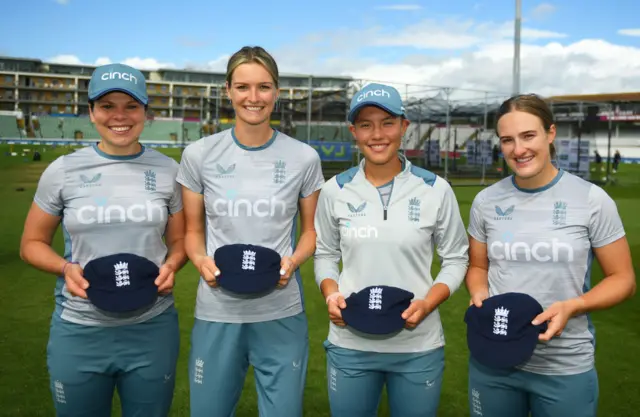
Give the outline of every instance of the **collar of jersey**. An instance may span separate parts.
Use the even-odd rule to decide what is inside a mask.
[[[108,154],[99,149],[98,143],[94,143],[92,146],[95,151],[98,155],[107,159],[114,160],[130,160],[135,159],[141,156],[145,151],[145,147],[141,142],[141,149],[138,153],[130,155],[114,155]]]
[[[564,171],[563,169],[559,169],[557,174],[551,182],[541,187],[532,189],[521,188],[516,184],[514,174],[511,179],[513,186],[519,191],[530,194],[542,192],[549,189],[559,182],[559,181],[563,175]]]
[[[402,164],[402,168],[401,172],[396,175],[391,181],[398,179],[403,179],[410,174],[411,166],[411,162],[401,153],[396,154],[400,160]],[[366,179],[364,169],[365,161],[364,157],[360,162],[358,167],[358,171],[362,174],[362,177]]]
[[[239,142],[235,134],[235,127],[231,128],[231,133],[233,140],[237,146],[244,150],[251,151],[257,151],[265,149],[269,147],[275,140],[278,134],[278,132],[275,128],[272,137],[264,144],[260,146],[256,147],[249,147],[244,145]]]

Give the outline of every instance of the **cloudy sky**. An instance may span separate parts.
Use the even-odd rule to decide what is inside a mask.
[[[260,44],[275,55],[282,72],[322,75],[347,75],[363,79],[412,84],[411,88],[425,90],[434,85],[468,89],[470,96],[486,90],[499,95],[511,92],[515,0],[474,0],[397,2],[381,0],[326,0],[315,2],[296,0],[241,0],[231,1],[197,0],[170,1],[166,0],[22,0],[6,4],[2,10],[13,19],[4,19],[0,29],[0,55],[35,58],[53,62],[99,64],[110,62],[124,62],[142,69],[191,67],[223,71],[229,55],[246,44]],[[522,0],[521,91],[548,95],[640,91],[640,2],[636,0]]]

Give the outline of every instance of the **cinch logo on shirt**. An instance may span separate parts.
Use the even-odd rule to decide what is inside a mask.
[[[351,221],[347,221],[342,228],[340,226],[340,235],[344,238],[348,237],[360,239],[378,238],[378,231],[376,227],[370,226],[352,227]]]
[[[221,216],[237,217],[241,216],[254,217],[272,217],[277,214],[285,216],[287,207],[285,202],[273,196],[268,199],[258,199],[254,200],[244,199],[234,199],[237,193],[234,189],[227,191],[227,198],[218,198],[214,200],[212,205],[213,211],[216,215]]]
[[[101,78],[102,80],[117,79],[122,79],[126,81],[130,81],[134,83],[135,84],[137,84],[137,79],[134,75],[130,73],[126,73],[118,72],[110,71],[112,72],[102,74]]]
[[[563,242],[555,238],[550,241],[545,241],[537,242],[531,245],[526,242],[516,241],[511,241],[505,242],[499,241],[495,241],[490,244],[489,250],[492,257],[497,260],[518,261],[535,261],[545,263],[572,262],[574,259],[573,247],[569,244]]]
[[[107,198],[95,198],[96,205],[84,205],[79,208],[77,214],[77,219],[80,224],[102,224],[132,222],[137,223],[167,220],[167,211],[166,207],[154,204],[153,202],[148,200],[143,204],[133,204],[128,206],[116,205],[107,205]]]

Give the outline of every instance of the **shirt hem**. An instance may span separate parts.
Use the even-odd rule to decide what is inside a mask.
[[[239,316],[214,316],[200,313],[196,311],[194,317],[198,320],[211,322],[232,323],[236,324],[251,323],[264,322],[277,320],[295,316],[305,311],[301,306],[294,309],[281,312],[274,314],[257,314],[249,316],[237,317]]]
[[[347,349],[364,352],[383,353],[423,353],[432,351],[443,347],[447,344],[443,342],[434,344],[422,344],[416,347],[403,349],[391,348],[369,348],[365,349],[355,343],[343,343],[334,339],[330,334],[327,340],[336,347]]]
[[[573,375],[580,374],[591,371],[595,367],[595,363],[592,362],[587,365],[559,370],[553,370],[536,367],[525,366],[517,367],[521,371],[533,373],[541,375],[556,376],[569,375]]]
[[[142,323],[152,319],[160,315],[173,306],[174,306],[174,302],[172,299],[166,302],[158,304],[153,307],[147,312],[137,317],[117,319],[108,319],[108,322],[97,319],[85,317],[85,313],[80,313],[76,311],[69,310],[63,306],[55,309],[54,313],[59,319],[76,324],[87,326],[104,327],[114,327],[132,325]]]

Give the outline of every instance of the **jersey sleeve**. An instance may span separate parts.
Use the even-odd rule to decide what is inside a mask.
[[[63,156],[58,158],[48,165],[40,177],[34,198],[34,202],[44,211],[51,215],[60,216],[63,214],[64,204],[62,193],[64,182],[64,171]]]
[[[196,142],[187,146],[183,152],[176,180],[177,182],[194,192],[202,194],[204,193],[201,175],[202,171],[202,161],[204,153],[204,139],[201,139]]]
[[[340,237],[337,219],[335,217],[333,211],[333,199],[331,191],[330,183],[327,183],[320,192],[314,221],[316,233],[316,250],[314,256],[314,269],[316,281],[319,287],[323,279],[332,279],[337,282],[339,275],[339,262],[341,257],[340,242]]]
[[[479,242],[486,243],[487,238],[484,219],[481,208],[483,202],[483,198],[481,194],[478,194],[474,199],[470,211],[468,231],[469,235]]]
[[[436,227],[434,235],[437,252],[441,260],[441,268],[433,284],[441,283],[447,285],[451,295],[459,288],[465,277],[469,262],[468,253],[469,244],[468,239],[455,195],[450,185],[443,180],[441,186],[445,187],[441,206],[438,213]]]
[[[181,185],[178,181],[174,179],[173,183],[174,187],[173,188],[173,192],[170,198],[169,205],[169,210],[170,214],[174,214],[182,210],[183,208]],[[180,167],[177,163],[173,162],[172,161],[172,165],[177,175]]]
[[[300,198],[305,198],[309,196],[319,189],[321,189],[325,181],[322,171],[321,162],[319,155],[316,151],[312,149],[312,156],[308,164],[307,164],[302,186]]]
[[[589,193],[590,219],[589,226],[589,237],[592,247],[601,247],[609,244],[625,236],[625,232],[615,201],[601,188],[592,184]]]

